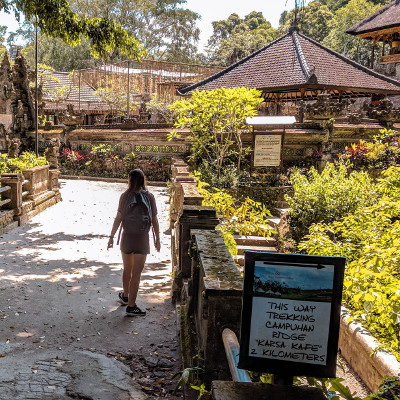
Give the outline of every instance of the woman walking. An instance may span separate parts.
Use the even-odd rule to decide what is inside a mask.
[[[160,251],[159,225],[157,215],[157,210],[154,195],[146,190],[144,173],[139,169],[131,170],[128,177],[128,188],[120,197],[118,209],[112,228],[108,243],[107,249],[112,248],[114,243],[114,236],[121,224],[122,234],[120,247],[123,263],[123,292],[119,292],[119,300],[121,304],[127,305],[126,312],[128,316],[144,316],[147,312],[141,309],[137,306],[136,301],[141,275],[146,259],[147,255],[150,251],[149,240],[149,230],[152,225],[155,248]]]

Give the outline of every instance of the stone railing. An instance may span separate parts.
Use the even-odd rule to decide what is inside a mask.
[[[32,217],[45,209],[61,200],[61,196],[59,190],[58,179],[60,172],[57,170],[52,170],[46,165],[24,170],[22,174],[14,173],[8,173],[0,176],[1,187],[0,190],[1,199],[0,204],[0,232],[5,232],[17,226],[25,223]]]
[[[193,367],[194,358],[203,371],[202,379],[209,384],[213,378],[229,379],[229,367],[225,356],[222,338],[223,328],[229,328],[238,334],[239,330],[241,303],[242,277],[222,239],[221,233],[214,230],[219,222],[214,208],[202,206],[203,196],[197,191],[197,182],[189,173],[189,165],[177,158],[172,166],[171,203],[171,224],[173,276],[172,301],[180,304],[182,353],[185,367]],[[190,334],[194,325],[196,333],[194,337]]]
[[[187,305],[186,309],[187,317],[192,317],[197,334],[197,352],[200,362],[200,366],[204,371],[203,380],[208,383],[216,379],[230,380],[230,375],[222,338],[222,333],[225,328],[229,328],[239,336],[240,328],[243,279],[222,238],[221,232],[213,230],[205,230],[191,229],[191,273],[184,288],[182,296],[183,302]]]
[[[201,229],[214,229],[219,222],[216,217],[215,210],[209,207],[202,207],[203,196],[197,191],[197,182],[194,177],[190,176],[188,166],[182,159],[175,159],[172,165],[171,198],[170,217],[172,264],[174,277],[172,296],[174,302],[179,298],[183,285],[184,280],[190,277],[190,258],[188,253],[190,240],[190,229],[194,228]]]

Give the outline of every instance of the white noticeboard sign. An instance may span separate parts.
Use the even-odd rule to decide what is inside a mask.
[[[282,134],[255,134],[254,150],[254,154],[253,163],[254,167],[279,167],[281,164]]]
[[[256,294],[253,298],[249,355],[265,358],[269,358],[322,365],[326,365],[328,348],[328,341],[331,313],[330,295],[333,285],[334,266],[326,265],[322,271],[311,268],[302,268],[294,278],[292,268],[279,266],[279,268],[259,262],[255,266],[255,272],[258,276]],[[296,287],[302,285],[303,291]],[[308,301],[306,295],[311,296]],[[280,292],[289,292],[286,295]],[[263,290],[263,286],[269,289]],[[317,281],[318,285],[314,286]]]

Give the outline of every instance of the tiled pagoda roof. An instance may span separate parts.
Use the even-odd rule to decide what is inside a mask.
[[[373,94],[400,94],[400,82],[382,75],[359,64],[307,37],[298,32],[298,28],[292,28],[289,33],[281,37],[243,59],[206,79],[194,84],[178,88],[178,95],[188,95],[195,90],[210,90],[222,87],[228,88],[241,87],[256,88],[263,91],[263,96],[267,99],[277,99],[284,101],[316,98],[317,94],[326,91],[334,97],[349,96],[347,97],[367,96]]]
[[[374,13],[363,20],[354,25],[345,32],[353,35],[359,35],[364,34],[370,32],[374,32],[378,31],[385,30],[396,27],[400,27],[400,0],[396,0],[381,8]]]

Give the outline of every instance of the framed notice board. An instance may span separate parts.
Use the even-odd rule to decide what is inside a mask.
[[[328,257],[291,254],[267,253],[245,251],[245,268],[239,364],[238,368],[282,375],[324,377],[335,377],[340,321],[340,311],[345,263],[345,257]]]
[[[281,167],[282,159],[282,150],[284,134],[284,131],[277,133],[254,133],[253,152],[253,167]]]

